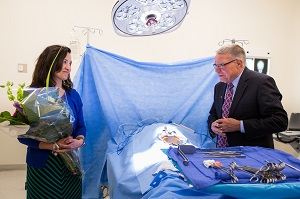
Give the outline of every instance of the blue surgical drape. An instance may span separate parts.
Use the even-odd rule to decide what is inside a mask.
[[[83,181],[83,198],[101,198],[102,194],[100,186],[106,182],[105,169],[105,154],[107,147],[107,143],[117,132],[120,125],[131,123],[135,123],[152,118],[157,118],[160,122],[167,123],[171,121],[180,123],[194,130],[199,136],[199,141],[202,147],[211,147],[213,144],[208,134],[207,119],[213,99],[213,92],[214,86],[219,80],[214,71],[213,64],[214,58],[212,57],[173,63],[162,63],[140,62],[98,49],[88,45],[79,68],[74,79],[74,87],[80,94],[83,102],[84,116],[87,129],[86,145],[82,149],[81,154],[85,175]]]

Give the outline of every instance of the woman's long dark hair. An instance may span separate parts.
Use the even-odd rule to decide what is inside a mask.
[[[67,53],[71,53],[71,49],[67,47],[58,45],[51,45],[53,46],[48,46],[39,56],[37,60],[37,61],[30,86],[31,87],[45,87],[46,85],[46,81],[48,73],[49,70],[52,63],[55,58],[56,54],[57,55],[57,57],[53,64],[52,69],[50,74],[49,85],[51,87],[55,87],[56,83],[53,78],[56,72],[60,72],[62,70],[63,62],[67,54]],[[68,79],[63,81],[62,84],[63,89],[64,89],[68,92],[70,91],[73,86],[73,84],[71,80],[69,75]],[[57,54],[59,52],[58,56]]]

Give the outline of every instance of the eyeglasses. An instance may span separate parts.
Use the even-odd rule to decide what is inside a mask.
[[[233,59],[235,60],[232,60],[226,63],[222,63],[216,64],[217,63],[213,64],[214,68],[219,68],[220,69],[233,62],[237,60],[238,59]]]

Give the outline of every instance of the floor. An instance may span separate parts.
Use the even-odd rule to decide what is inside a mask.
[[[24,169],[16,169],[12,170],[0,170],[0,199],[26,199],[26,193],[24,185],[25,185],[26,175],[26,170]],[[105,199],[109,199],[108,195]]]
[[[26,174],[26,170],[22,169],[23,170],[0,170],[0,198],[3,199],[25,199],[26,197],[25,184]]]

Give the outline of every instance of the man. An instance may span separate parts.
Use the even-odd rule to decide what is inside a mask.
[[[236,44],[232,44],[220,48],[216,53],[214,68],[221,81],[215,85],[214,94],[214,101],[212,105],[208,119],[208,125],[210,129],[210,133],[212,137],[218,136],[217,141],[217,147],[221,148],[229,146],[258,146],[270,148],[274,148],[273,135],[271,134],[287,130],[288,120],[287,114],[283,107],[281,102],[282,96],[273,78],[267,75],[250,70],[246,66],[246,56],[243,48]],[[233,89],[226,88],[233,84]],[[230,110],[226,110],[226,106]],[[230,113],[226,115],[226,111]]]

